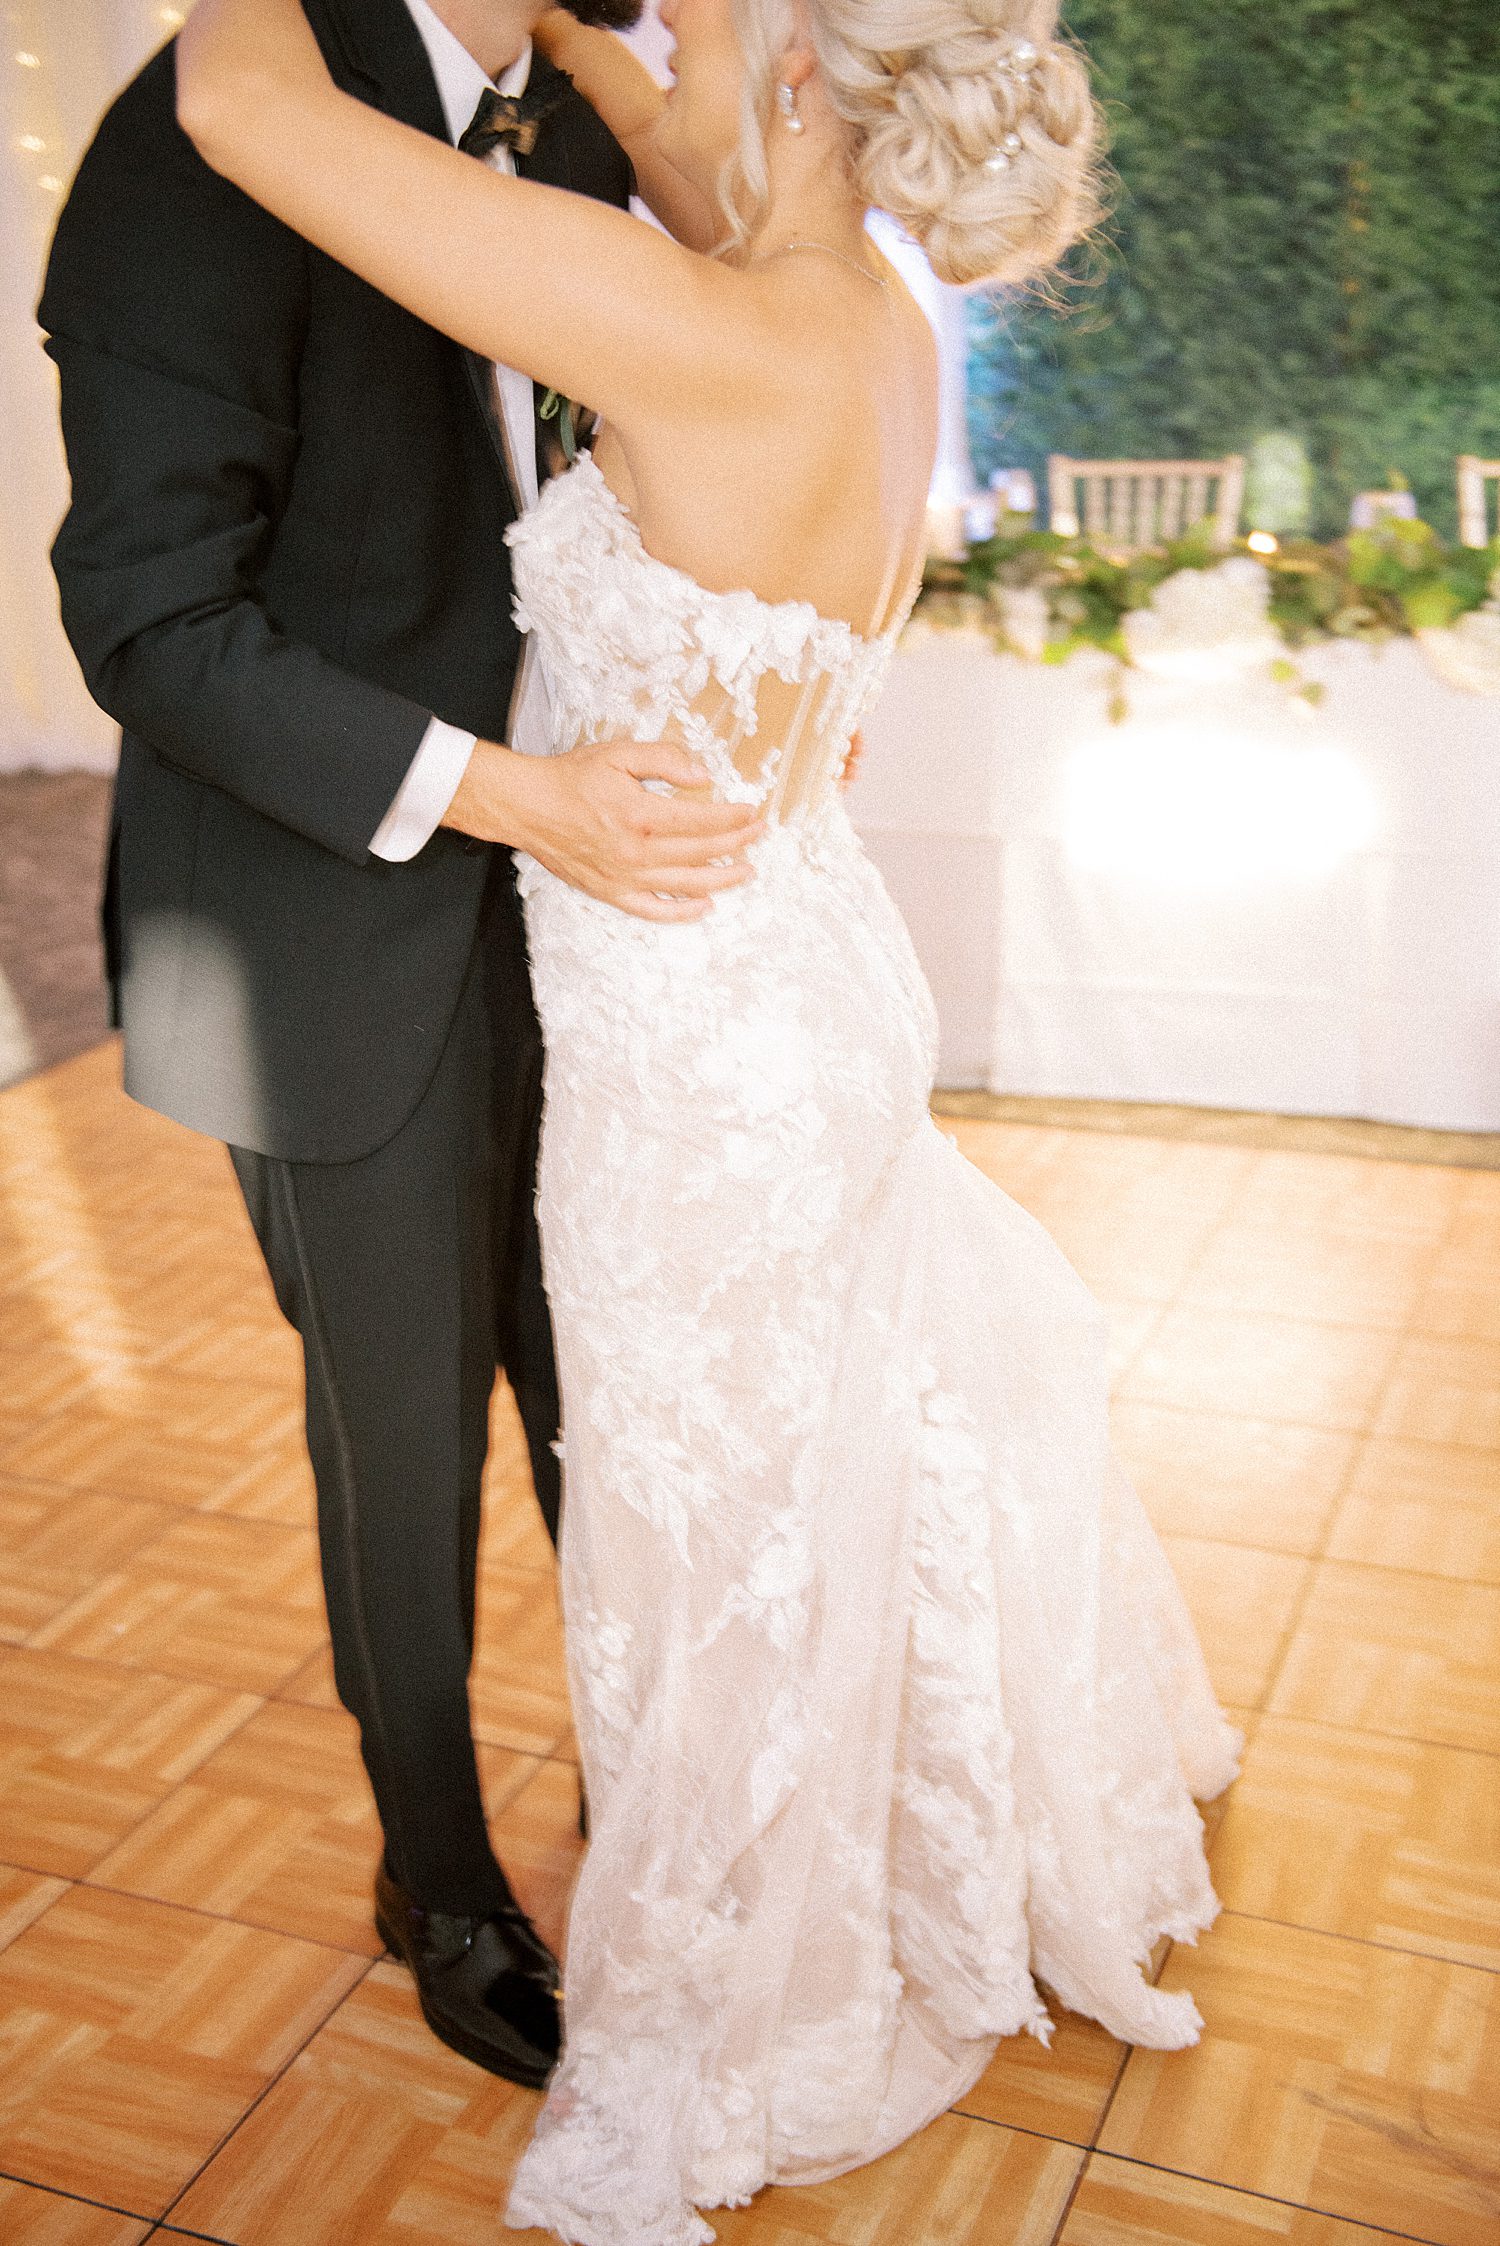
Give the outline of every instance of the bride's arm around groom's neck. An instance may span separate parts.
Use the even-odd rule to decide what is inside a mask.
[[[640,198],[671,235],[686,246],[704,252],[714,249],[723,233],[723,223],[696,186],[659,153],[655,136],[667,98],[644,64],[613,33],[581,23],[567,8],[556,7],[543,16],[534,33],[536,44],[570,77],[625,150],[633,166]]]

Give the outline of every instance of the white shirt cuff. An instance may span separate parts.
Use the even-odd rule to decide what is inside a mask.
[[[476,736],[433,717],[395,797],[369,845],[372,854],[388,862],[403,863],[414,857],[431,840],[454,798],[476,745]]]

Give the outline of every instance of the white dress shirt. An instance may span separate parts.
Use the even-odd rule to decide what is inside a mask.
[[[371,853],[393,863],[414,857],[432,837],[449,808],[472,755],[476,736],[434,717],[394,799],[370,844]],[[492,81],[426,0],[405,0],[432,66],[450,140],[456,146]],[[534,504],[538,494],[533,382],[529,376],[506,365],[496,365],[494,380],[513,484],[524,507]],[[545,754],[550,745],[549,713],[543,676],[528,642],[524,641],[508,731],[508,745],[527,753]],[[495,90],[512,98],[524,92],[529,77],[533,50],[529,40],[516,62],[496,82]],[[493,169],[514,173],[512,153],[502,145],[487,158]]]

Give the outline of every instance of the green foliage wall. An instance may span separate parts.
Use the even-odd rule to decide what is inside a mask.
[[[1004,464],[1041,468],[1048,450],[1121,457],[1216,455],[1278,430],[1300,436],[1315,462],[1314,528],[1326,535],[1346,527],[1350,494],[1405,474],[1429,519],[1451,534],[1455,526],[1453,455],[1468,450],[1500,457],[1500,0],[1070,0],[1065,19],[1090,53],[1109,116],[1118,186],[1106,241],[1075,257],[1062,302],[975,303],[971,331],[971,435],[981,476]]]

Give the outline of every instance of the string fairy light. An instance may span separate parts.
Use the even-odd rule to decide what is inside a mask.
[[[78,162],[111,100],[184,20],[191,0],[0,0],[0,396],[7,479],[0,517],[0,765],[31,757],[33,741],[43,762],[107,769],[112,759],[109,727],[89,705],[56,617],[55,598],[43,556],[67,497],[66,473],[58,434],[55,371],[43,355],[35,315],[54,230]]]
[[[29,170],[34,193],[51,205],[61,194],[64,186],[61,129],[44,59],[45,45],[36,35],[41,26],[33,12],[24,13],[13,7],[8,12],[8,25],[13,42],[12,61],[18,77],[8,106],[19,129],[13,142],[21,157],[23,178]],[[51,212],[36,214],[40,242],[51,228]]]
[[[0,58],[8,47],[14,73],[8,104],[0,90],[0,106],[8,106],[19,173],[42,204],[35,217],[38,250],[43,249],[53,223],[55,202],[62,196],[83,138],[54,80],[53,55],[46,38],[45,0],[13,0],[3,13],[9,37],[0,45]],[[138,30],[122,42],[125,74],[165,35],[175,34],[186,23],[186,7],[146,0],[137,17]],[[0,60],[0,81],[5,67]]]

